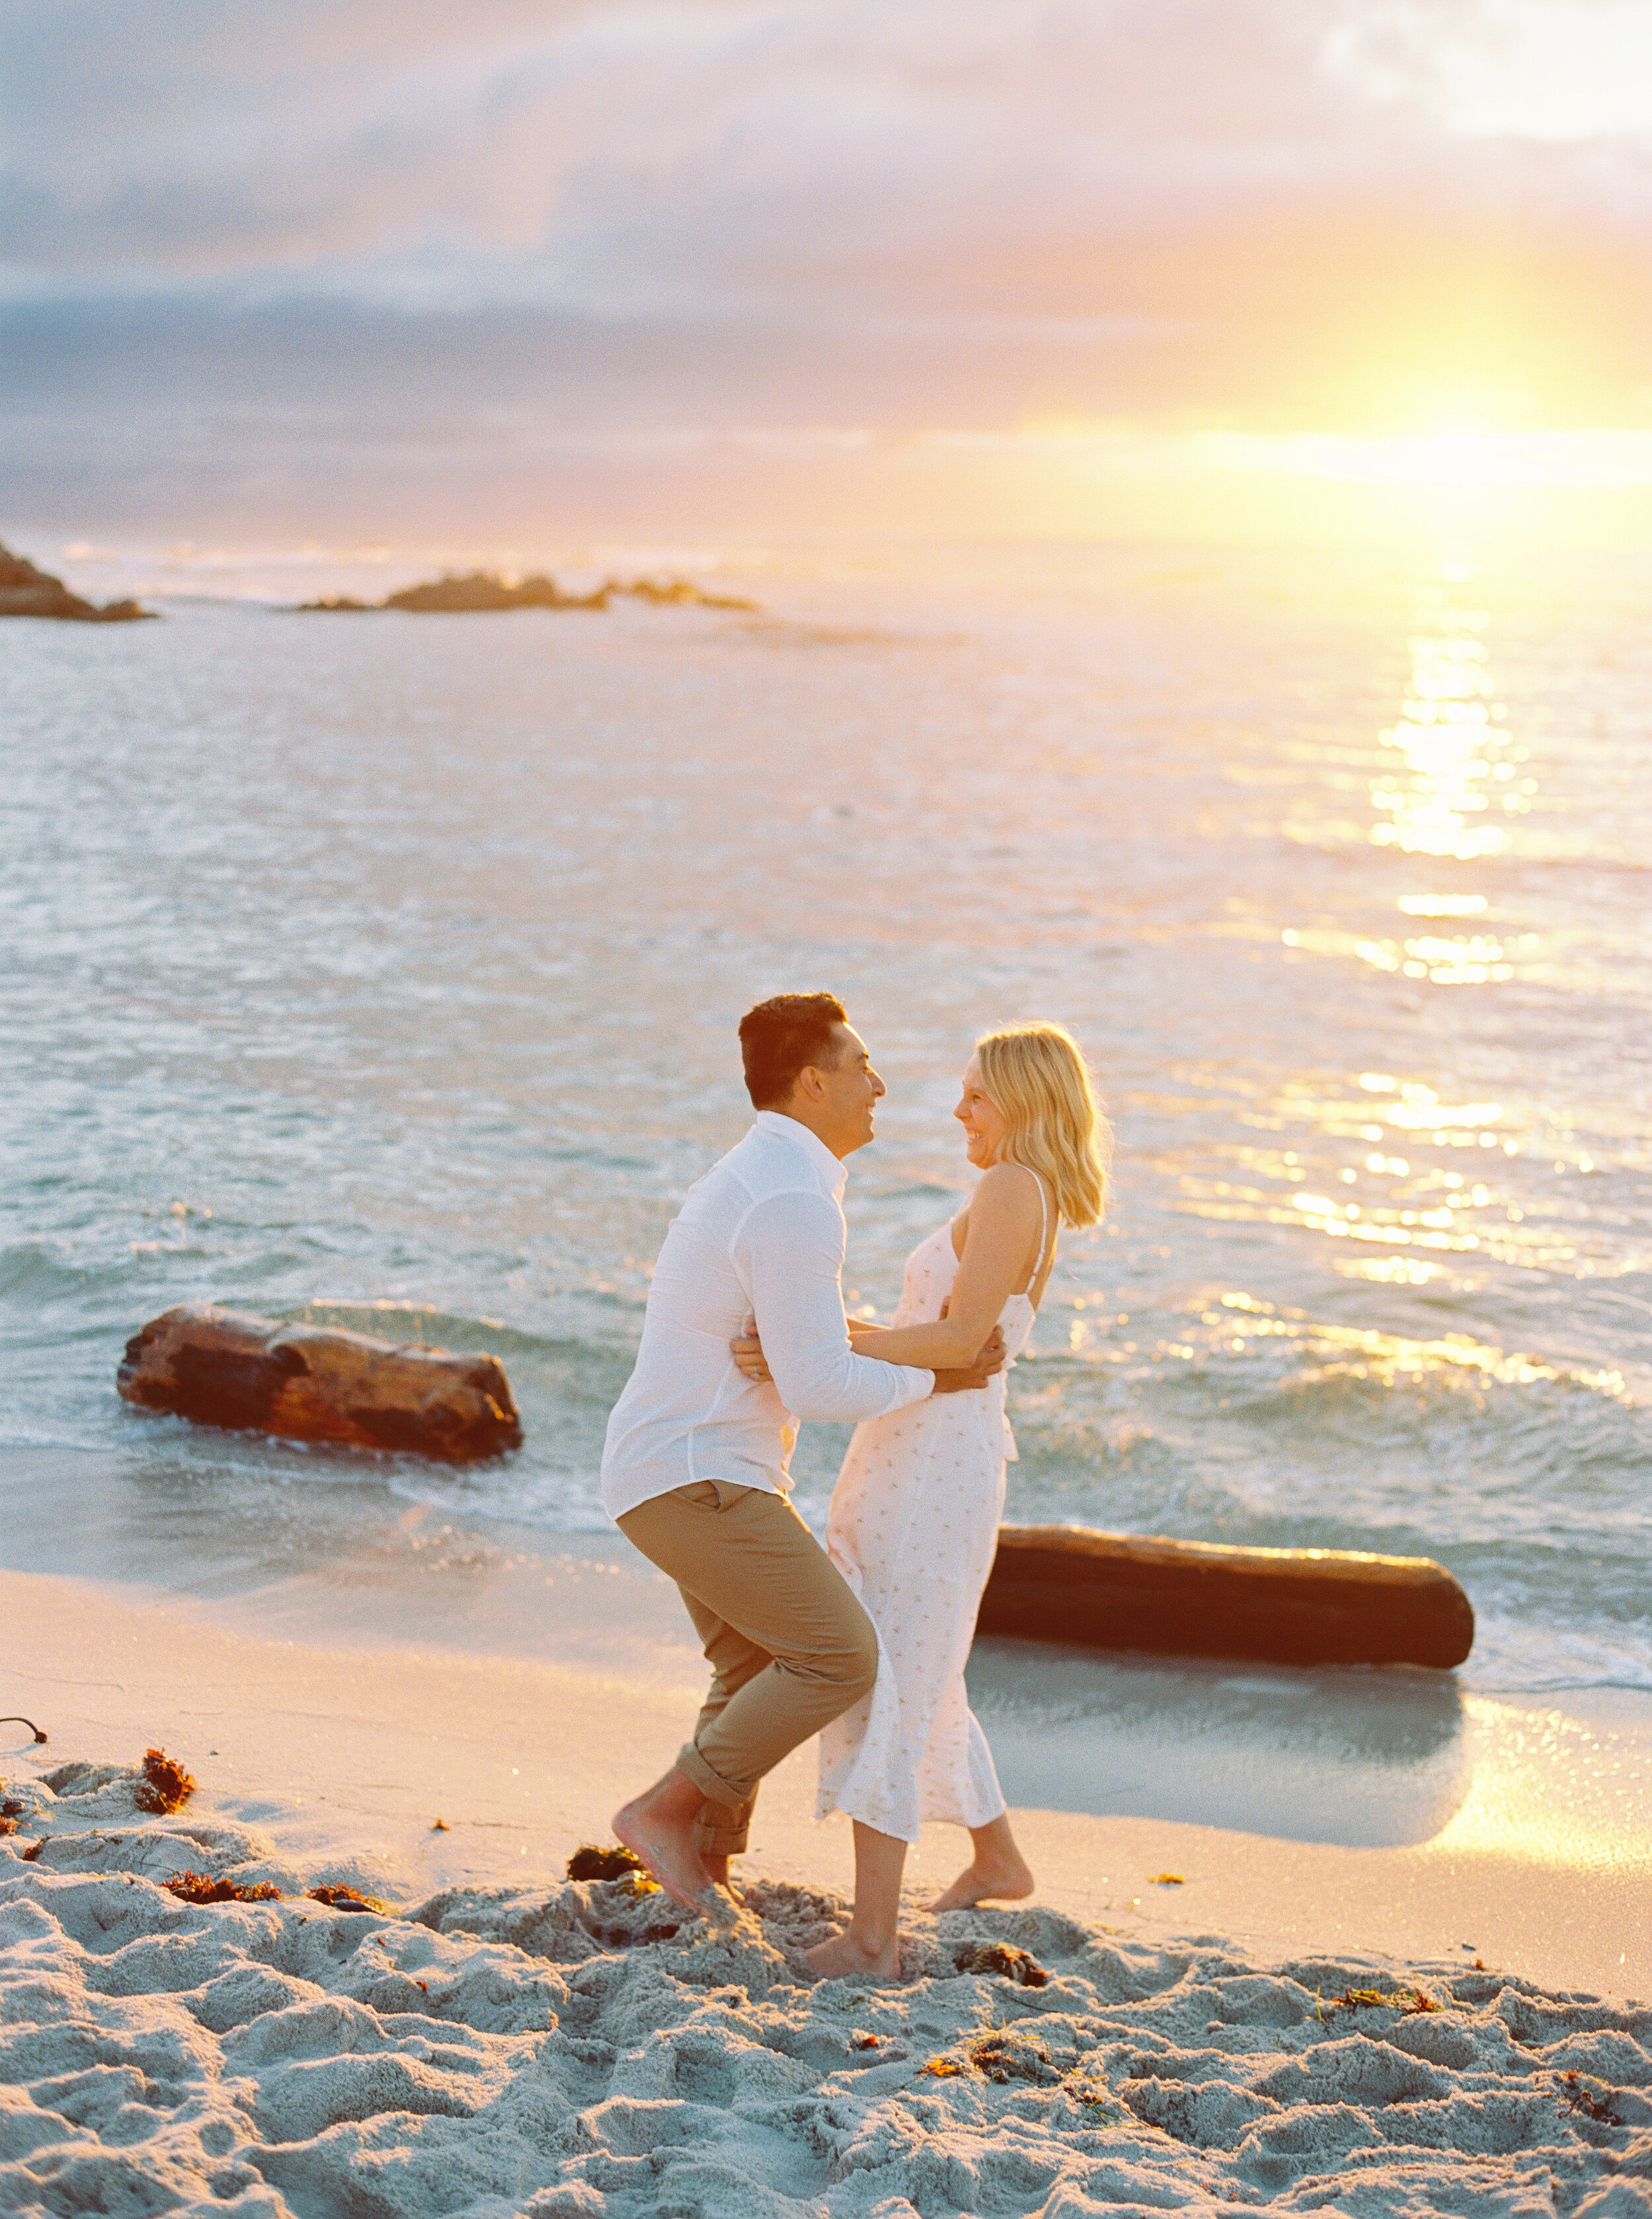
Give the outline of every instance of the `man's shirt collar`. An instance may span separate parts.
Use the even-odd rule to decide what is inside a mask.
[[[766,1110],[755,1112],[755,1125],[765,1131],[792,1141],[804,1150],[835,1197],[841,1203],[847,1184],[847,1167],[805,1124],[785,1113]]]

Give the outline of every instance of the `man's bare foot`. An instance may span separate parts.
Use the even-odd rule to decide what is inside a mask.
[[[897,1935],[879,1950],[869,1950],[848,1930],[803,1952],[818,1979],[855,1978],[882,1981],[894,1980],[899,1977],[899,1945]]]
[[[1033,1893],[1036,1882],[1030,1869],[1017,1854],[987,1861],[978,1856],[928,1908],[932,1914],[972,1906],[984,1902],[1022,1899]]]
[[[714,1891],[712,1880],[694,1847],[694,1834],[704,1798],[682,1774],[672,1773],[620,1810],[612,1822],[615,1837],[637,1855],[662,1889],[686,1910],[712,1916],[705,1899]]]
[[[707,1873],[714,1888],[738,1910],[743,1908],[745,1900],[742,1890],[738,1887],[730,1875],[730,1857],[726,1855],[710,1854],[701,1851],[700,1861]]]
[[[729,1928],[736,1924],[742,1915],[741,1902],[726,1886],[713,1884],[705,1888],[694,1906],[697,1911],[717,1926]]]

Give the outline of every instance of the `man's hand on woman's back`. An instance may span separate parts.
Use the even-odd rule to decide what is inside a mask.
[[[990,1378],[1002,1371],[1006,1361],[1005,1343],[1002,1327],[996,1324],[971,1365],[934,1371],[935,1394],[984,1389]],[[767,1383],[771,1376],[762,1353],[761,1337],[755,1332],[734,1339],[730,1345],[737,1367],[748,1379]]]
[[[1005,1342],[1002,1327],[996,1324],[972,1363],[966,1366],[934,1370],[935,1395],[984,1388],[991,1377],[1003,1371],[1006,1360]]]

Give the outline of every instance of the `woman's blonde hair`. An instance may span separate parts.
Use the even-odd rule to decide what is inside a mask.
[[[1048,1181],[1060,1219],[1074,1228],[1091,1225],[1101,1218],[1106,1197],[1112,1136],[1080,1047],[1065,1028],[1047,1022],[1000,1028],[980,1036],[974,1049],[985,1092],[1004,1117],[1007,1131],[1000,1158],[1029,1167]]]

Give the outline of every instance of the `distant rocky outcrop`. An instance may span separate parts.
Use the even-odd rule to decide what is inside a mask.
[[[588,594],[566,594],[552,578],[539,573],[510,583],[500,574],[479,570],[414,584],[371,605],[345,595],[328,597],[299,605],[299,612],[356,612],[373,609],[395,609],[418,612],[483,612],[524,608],[604,611],[616,597],[630,597],[657,606],[691,606],[754,612],[756,604],[737,596],[711,594],[686,578],[606,580]]]
[[[606,583],[586,597],[565,594],[550,577],[536,574],[511,585],[496,573],[475,571],[462,575],[446,575],[438,581],[419,583],[387,596],[382,606],[420,612],[473,612],[534,607],[593,610],[606,607],[610,588]]]
[[[59,578],[38,569],[33,563],[0,545],[0,617],[16,616],[98,623],[123,622],[152,618],[157,614],[129,599],[99,606],[71,592]]]
[[[758,604],[739,596],[710,594],[692,581],[679,578],[659,580],[639,578],[625,582],[609,581],[601,590],[606,594],[632,597],[656,606],[695,606],[755,613]]]

